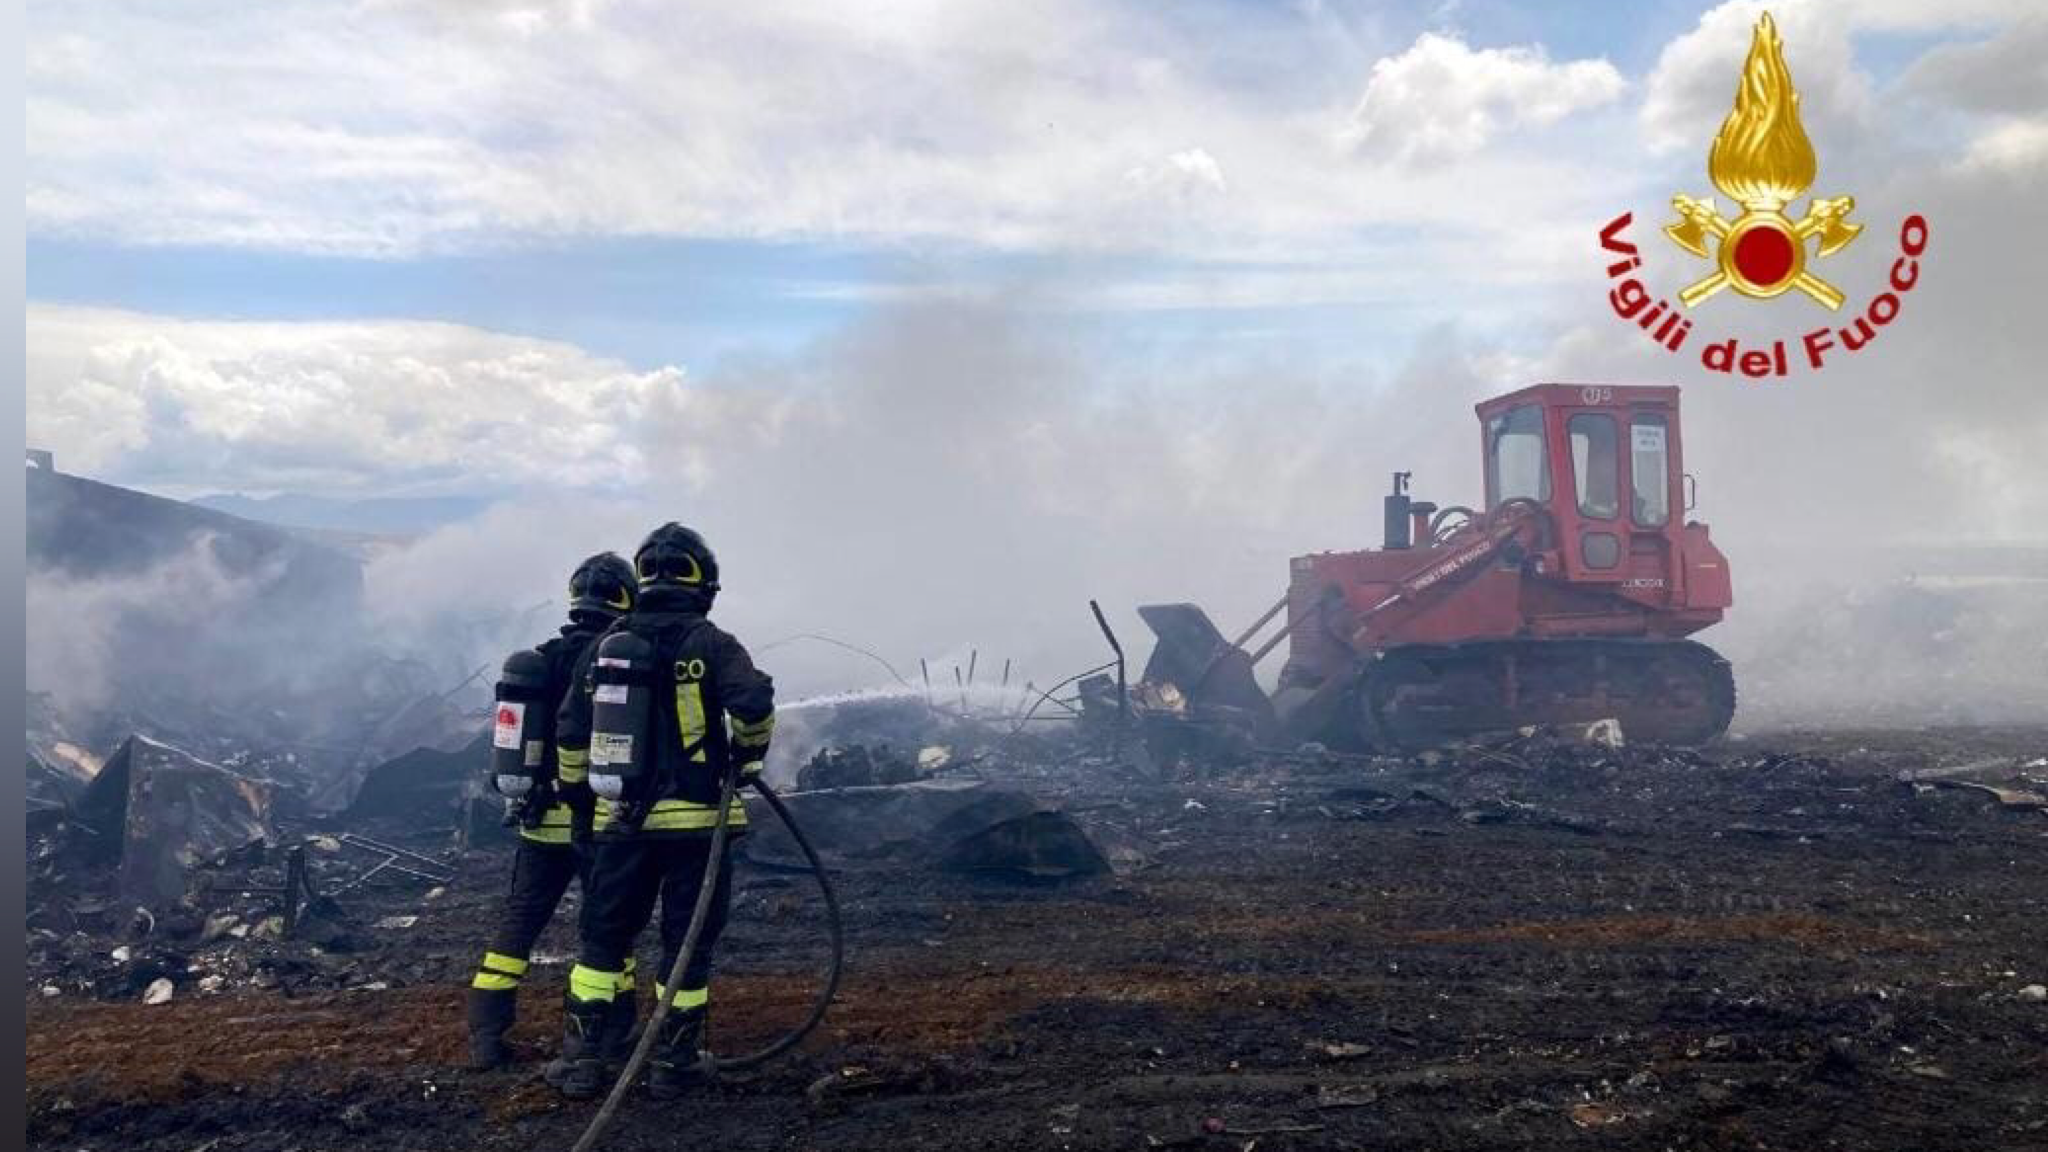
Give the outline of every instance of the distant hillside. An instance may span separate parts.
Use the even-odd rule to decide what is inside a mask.
[[[33,469],[26,472],[30,688],[50,693],[53,705],[84,725],[91,714],[143,711],[165,718],[295,690],[311,691],[322,661],[350,640],[363,606],[363,570],[355,559],[276,527],[85,478]]]
[[[461,706],[449,700],[450,672],[416,658],[387,653],[366,609],[363,565],[347,551],[307,537],[318,531],[283,527],[83,478],[31,467],[27,477],[29,770],[45,801],[129,736],[141,734],[246,774],[286,785],[307,803],[322,809],[345,805],[363,769],[416,746],[440,746]],[[463,743],[475,736],[466,720],[454,726]]]
[[[489,504],[485,499],[470,497],[431,497],[346,500],[295,493],[256,497],[235,493],[202,496],[191,502],[195,505],[277,525],[314,530],[374,536],[418,536],[477,515]]]
[[[361,589],[361,566],[342,552],[312,543],[284,529],[206,508],[68,474],[26,469],[27,557],[31,570],[57,571],[73,577],[117,577],[142,575],[201,546],[228,577],[261,577],[264,585],[290,586],[293,597],[301,601],[357,598]]]

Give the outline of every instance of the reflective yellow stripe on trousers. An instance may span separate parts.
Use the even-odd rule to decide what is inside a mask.
[[[569,994],[572,999],[585,1002],[598,1001],[610,1001],[615,998],[622,973],[603,972],[587,967],[579,963],[572,968],[569,978]]]
[[[472,987],[484,991],[512,991],[517,989],[529,965],[528,960],[487,951],[472,982]]]

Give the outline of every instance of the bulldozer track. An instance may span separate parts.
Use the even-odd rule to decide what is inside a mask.
[[[1535,725],[1573,725],[1615,718],[1629,740],[1684,745],[1706,743],[1726,731],[1735,710],[1735,687],[1728,663],[1707,646],[1684,640],[1600,639],[1562,640],[1541,639],[1398,646],[1379,653],[1363,666],[1355,714],[1367,745],[1408,750]]]

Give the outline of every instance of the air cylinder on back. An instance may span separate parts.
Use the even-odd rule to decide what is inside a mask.
[[[505,660],[495,692],[496,702],[492,747],[493,784],[502,795],[518,798],[531,790],[544,762],[551,718],[547,696],[548,666],[545,657],[535,649],[524,649],[513,653]]]
[[[592,786],[602,794],[648,774],[651,769],[651,742],[654,713],[652,692],[654,648],[647,640],[626,630],[609,634],[599,642],[593,669],[593,706],[590,764]]]

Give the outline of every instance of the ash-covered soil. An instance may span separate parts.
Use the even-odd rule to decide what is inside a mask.
[[[1006,768],[1004,778],[1061,801],[1103,838],[1146,859],[1113,877],[1047,886],[925,871],[844,871],[850,968],[832,1017],[795,1057],[664,1107],[636,1097],[607,1148],[1225,1148],[2048,1149],[2048,1006],[2023,990],[2048,981],[2048,813],[1975,791],[1902,783],[1899,774],[1958,765],[2016,791],[2048,792],[2048,730],[1756,734],[1700,754],[1568,751],[1526,744],[1399,762],[1279,755],[1229,770],[1135,768],[1087,758]],[[503,853],[470,853],[440,896],[403,883],[354,894],[345,952],[278,948],[253,960],[139,940],[124,966],[99,954],[113,936],[57,923],[32,936],[27,1063],[31,1147],[147,1150],[568,1148],[595,1107],[560,1103],[539,1081],[539,1057],[553,1048],[571,913],[544,944],[519,1033],[537,1060],[511,1073],[463,1072],[462,992],[506,872]],[[714,1040],[727,1051],[763,1040],[802,1014],[821,952],[817,903],[804,876],[746,868],[714,991]],[[139,956],[181,981],[169,1004],[139,1003]],[[222,977],[208,993],[177,969],[195,964]],[[390,915],[418,915],[409,928],[371,926]]]

